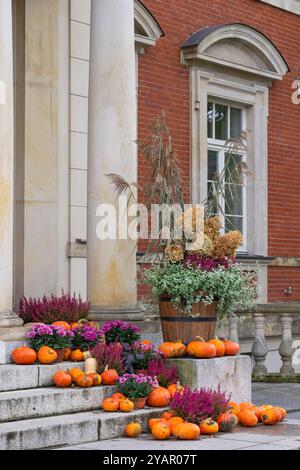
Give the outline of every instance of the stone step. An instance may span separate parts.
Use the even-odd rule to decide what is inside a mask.
[[[116,387],[110,386],[98,386],[100,387],[83,388],[73,387],[64,389],[55,387],[3,392],[0,393],[0,423],[6,422],[64,414],[95,410],[99,410],[102,403],[103,399],[109,396],[116,391]]]
[[[33,388],[53,386],[53,376],[57,370],[65,370],[77,367],[83,370],[84,362],[77,362],[79,363],[65,361],[65,362],[47,365],[36,363],[32,365],[20,365],[10,364],[0,365],[0,392]]]
[[[152,408],[146,408],[143,410],[136,410],[130,413],[106,413],[102,411],[88,412],[25,420],[0,424],[0,450],[18,450],[41,449],[92,442],[100,440],[113,439],[122,436],[126,424],[136,419],[140,421],[142,426],[143,432],[146,432],[148,425],[148,420],[153,417],[158,417],[164,409]]]

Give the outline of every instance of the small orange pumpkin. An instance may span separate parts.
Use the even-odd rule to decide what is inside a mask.
[[[199,426],[200,428],[200,434],[211,435],[219,432],[219,427],[218,423],[211,418],[204,419],[206,420],[201,421]]]
[[[175,416],[175,412],[173,411],[165,411],[161,414],[161,418],[168,420],[169,420]]]
[[[166,388],[162,387],[158,387],[153,389],[151,393],[149,395],[147,401],[148,406],[153,407],[164,407],[168,405],[170,401],[170,394],[168,390]]]
[[[101,383],[102,382],[101,375],[97,373],[89,373],[88,376],[92,378],[93,382],[93,386],[99,386]]]
[[[15,364],[24,365],[30,365],[36,362],[37,356],[37,354],[35,350],[26,346],[22,346],[13,350],[12,355],[12,359]]]
[[[158,422],[152,426],[151,431],[154,438],[158,440],[165,440],[170,438],[171,433],[170,429],[168,425],[162,422]]]
[[[176,427],[176,434],[179,439],[184,440],[194,440],[198,438],[200,434],[200,428],[196,424],[185,422],[186,423],[178,424]]]
[[[183,423],[184,421],[185,420],[181,417],[175,417],[168,420],[168,424],[169,424],[171,430],[171,434],[177,436],[176,431],[176,429],[178,425]]]
[[[70,359],[72,351],[70,348],[65,348],[64,351],[64,355],[63,359],[64,361],[68,361]]]
[[[102,405],[103,410],[107,412],[116,412],[119,408],[119,401],[110,397],[103,400]]]
[[[238,354],[240,350],[240,348],[239,344],[233,341],[227,340],[223,340],[223,341],[225,348],[225,355],[228,356],[234,356]]]
[[[226,411],[227,412],[222,413],[218,416],[217,421],[219,428],[221,432],[231,432],[233,429],[238,423],[238,419],[236,415],[230,412]]]
[[[110,397],[112,398],[119,401],[126,398],[125,395],[124,395],[121,393],[117,392],[115,393]]]
[[[151,346],[153,344],[148,340],[141,340],[140,343],[142,343],[142,344]]]
[[[116,381],[118,378],[118,374],[116,370],[114,369],[108,369],[108,367],[107,365],[104,371],[101,375],[102,379],[102,383],[105,385],[114,385]]]
[[[134,403],[130,400],[127,398],[126,398],[119,401],[119,409],[123,412],[130,412],[134,410]]]
[[[71,361],[78,362],[84,361],[83,360],[83,354],[81,350],[77,349],[73,351],[72,352],[70,357],[71,359]]]
[[[254,408],[253,411],[257,417],[259,422],[261,421],[262,415],[266,409],[272,408],[272,406],[270,405],[262,405]]]
[[[186,351],[186,346],[180,341],[182,340],[179,340],[175,342],[165,342],[161,344],[158,348],[158,349],[164,356],[165,357],[170,358],[175,357],[179,357],[184,355]]]
[[[254,412],[249,410],[244,410],[239,413],[238,418],[240,424],[245,427],[253,427],[257,425],[258,421],[258,419]]]
[[[239,414],[241,410],[240,411],[240,407],[238,403],[234,402],[232,402],[232,401],[228,403],[228,406],[231,408],[230,411],[237,416],[239,415],[237,414]]]
[[[216,357],[223,357],[225,354],[225,346],[223,341],[217,338],[214,338],[208,341],[208,342],[214,345],[215,345],[216,349]]]
[[[168,426],[170,429],[171,431],[171,426],[170,421],[160,417],[161,418],[152,418],[150,419],[148,424],[150,429],[151,430],[155,424],[160,423],[162,423]]]
[[[281,417],[282,417],[280,409],[276,408],[278,407],[274,407],[272,408],[266,409],[263,413],[261,419],[263,424],[266,425],[273,425],[281,421]]]
[[[285,408],[281,407],[277,407],[281,413],[281,421],[285,418],[287,414],[287,410]]]
[[[56,361],[57,359],[57,354],[55,350],[47,346],[42,346],[37,353],[38,359],[42,364],[50,364]]]
[[[79,322],[72,322],[70,325],[71,329],[74,329],[79,327]]]
[[[69,374],[71,375],[73,382],[76,382],[78,377],[85,374],[83,372],[81,369],[74,367],[76,368],[73,368],[69,370]]]
[[[168,386],[168,390],[170,394],[171,399],[174,398],[175,393],[180,392],[181,394],[184,390],[184,389],[183,385],[182,387],[179,381],[175,384],[172,384]]]
[[[92,387],[93,385],[93,379],[90,377],[84,374],[82,374],[77,378],[76,382],[79,387],[85,388]]]
[[[255,405],[250,402],[243,402],[239,404],[240,411],[252,411],[256,409]]]
[[[72,382],[72,377],[68,371],[67,371],[60,370],[56,372],[53,378],[54,382],[54,383],[57,387],[66,388],[70,386]]]
[[[190,356],[200,358],[210,358],[215,357],[217,352],[216,347],[215,345],[205,341],[201,338],[197,337],[195,341],[191,341],[188,345],[187,348],[187,352]]]
[[[52,326],[58,326],[64,329],[69,331],[70,329],[71,331],[71,327],[68,322],[62,321],[57,321],[52,323]]]
[[[135,421],[126,425],[125,429],[125,433],[127,437],[135,438],[139,436],[141,434],[142,430],[141,424],[139,422]]]

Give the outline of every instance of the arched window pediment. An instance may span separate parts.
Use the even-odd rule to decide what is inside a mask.
[[[134,0],[134,10],[135,32],[135,39],[136,43],[145,46],[150,45],[154,45],[159,38],[165,34],[157,21],[147,8],[146,8],[140,0]]]
[[[200,61],[216,64],[268,78],[269,79],[282,79],[289,70],[289,68],[283,56],[270,40],[264,35],[255,29],[243,24],[228,24],[206,27],[201,29],[189,37],[182,46],[182,52],[185,63]]]

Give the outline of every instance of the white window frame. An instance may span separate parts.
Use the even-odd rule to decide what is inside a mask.
[[[269,4],[277,8],[279,8],[288,11],[297,15],[300,15],[300,4],[299,0],[258,0],[262,2]]]
[[[242,214],[241,218],[243,219],[243,244],[238,248],[238,252],[244,253],[247,252],[247,188],[245,184],[242,189]],[[214,138],[207,137],[207,150],[217,151],[219,155],[220,171],[222,171],[224,167],[225,161],[225,152],[226,154],[225,142],[227,141]],[[232,101],[228,101],[213,97],[214,96],[209,96],[207,99],[208,102],[228,106],[229,111],[231,106],[241,110],[242,114],[241,130],[244,131],[247,129],[247,118],[245,106],[238,103]],[[242,156],[242,161],[247,163],[247,150],[239,150],[238,154]],[[221,216],[222,233],[224,233],[225,217]],[[228,114],[228,136],[230,133],[230,111]],[[221,205],[224,213],[225,213],[225,199],[223,198]],[[215,127],[215,121],[213,121],[213,130]],[[207,178],[207,186],[210,181]],[[213,136],[215,133],[213,131]]]

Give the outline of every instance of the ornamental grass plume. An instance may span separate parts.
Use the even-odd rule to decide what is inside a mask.
[[[65,294],[63,290],[61,295],[57,296],[53,294],[49,297],[45,295],[41,298],[31,298],[27,299],[26,297],[21,298],[19,302],[19,315],[24,321],[24,323],[32,322],[50,324],[56,321],[65,321],[69,323],[76,322],[81,319],[87,318],[90,306],[89,302],[82,301],[81,296],[76,297],[75,292],[72,297],[70,293]]]
[[[186,421],[198,424],[203,420],[209,418],[216,420],[219,414],[231,408],[228,404],[230,400],[230,395],[228,395],[224,392],[222,392],[219,385],[216,391],[210,388],[204,388],[193,391],[188,387],[184,387],[184,391],[176,392],[170,403],[170,409],[175,411],[176,416],[182,417]]]

